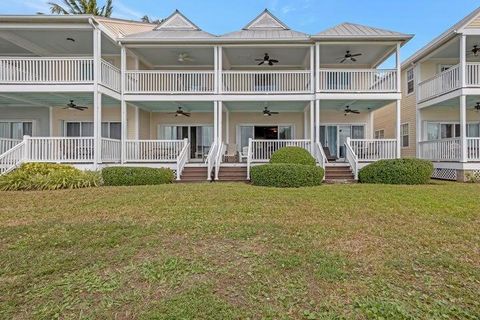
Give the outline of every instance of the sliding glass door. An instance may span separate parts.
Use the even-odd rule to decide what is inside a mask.
[[[354,125],[335,124],[331,125],[320,126],[320,141],[325,151],[331,156],[336,157],[342,159],[345,157],[345,143],[347,138],[358,139],[364,139],[365,135],[365,129],[364,125]]]
[[[206,157],[213,142],[214,136],[213,130],[214,130],[213,126],[207,126],[161,126],[159,132],[159,139],[168,140],[177,140],[188,139],[190,143],[190,158],[193,159],[203,160]]]
[[[282,125],[278,126],[274,125],[240,125],[238,131],[238,137],[240,141],[237,141],[237,145],[239,146],[239,151],[241,151],[248,146],[249,139],[268,140],[288,140],[293,139],[293,127],[289,125]]]

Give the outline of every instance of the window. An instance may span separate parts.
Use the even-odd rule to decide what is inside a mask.
[[[441,123],[431,122],[427,124],[427,139],[430,140],[446,139],[460,137],[460,125],[457,123]],[[467,126],[467,131],[471,130],[472,133],[475,133],[475,128],[472,126],[470,130]]]
[[[414,69],[412,68],[407,71],[407,93],[408,95],[414,93],[415,88],[414,87],[415,83],[414,78]]]
[[[401,125],[400,135],[401,137],[401,146],[404,147],[409,147],[409,124],[407,123]]]
[[[384,139],[385,136],[384,129],[379,129],[381,130],[376,130],[375,133],[375,139]]]
[[[65,127],[65,135],[68,137],[93,137],[94,133],[94,126],[93,122],[66,122]],[[102,133],[102,137],[114,139],[121,139],[121,122],[102,122],[102,128],[101,126]]]
[[[446,71],[453,67],[453,65],[446,65],[442,64],[440,65],[439,66],[439,73]]]
[[[0,138],[19,139],[23,139],[23,135],[27,135],[31,136],[33,132],[33,124],[30,120],[30,122],[14,121],[16,122],[0,122]]]

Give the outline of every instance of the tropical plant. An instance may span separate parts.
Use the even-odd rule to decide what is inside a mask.
[[[90,14],[98,16],[110,17],[113,11],[112,0],[106,0],[106,3],[101,7],[98,6],[96,0],[63,0],[63,5],[53,2],[49,2],[50,8],[51,13],[56,14],[64,14],[66,15],[71,14],[75,15],[80,14]]]

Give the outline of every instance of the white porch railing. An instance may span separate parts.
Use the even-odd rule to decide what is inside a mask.
[[[101,64],[101,84],[115,91],[120,92],[121,90],[121,70],[110,63],[102,59]]]
[[[371,162],[386,159],[393,159],[397,158],[397,139],[348,139],[351,148],[357,157],[360,162]]]
[[[222,143],[218,145],[218,148],[215,160],[215,176],[214,174],[215,180],[218,180],[219,178],[219,173],[221,166],[222,161],[223,163],[225,153],[227,147],[225,143]]]
[[[26,147],[27,161],[34,162],[55,162],[72,163],[93,162],[94,158],[94,144],[95,142],[93,137],[30,137],[26,139],[27,143]]]
[[[126,71],[126,87],[125,89],[127,93],[210,93],[214,93],[214,71],[166,71],[151,70],[147,71]]]
[[[466,68],[466,82],[467,86],[480,86],[480,63],[467,63]]]
[[[0,155],[4,153],[12,148],[16,145],[22,142],[23,141],[18,139],[0,138]]]
[[[469,161],[480,161],[480,138],[467,138],[467,156]]]
[[[66,57],[62,58],[56,57],[37,57],[33,58],[23,57],[2,57],[0,60],[0,83],[42,84],[86,83],[93,82],[94,75],[93,58],[73,57]]]
[[[222,93],[243,93],[252,94],[275,93],[308,93],[311,89],[311,75],[310,71],[296,70],[290,71],[222,71]]]
[[[24,140],[7,151],[0,155],[0,175],[6,174],[11,171],[17,167],[25,160],[26,156],[26,141]]]
[[[178,157],[184,146],[184,140],[126,140],[126,145],[125,162],[176,162]]]
[[[314,145],[314,150],[315,158],[319,166],[320,166],[325,169],[326,165],[327,162],[328,164],[328,160],[324,151],[323,148],[322,144],[319,142],[315,142]]]
[[[205,162],[207,165],[207,180],[211,181],[210,180],[212,179],[212,171],[214,167],[215,163],[215,161],[218,149],[218,144],[215,140],[210,147],[209,151],[205,160]]]
[[[101,154],[102,162],[120,162],[121,158],[121,140],[116,139],[102,138],[101,143]]]
[[[320,69],[319,75],[320,91],[331,92],[398,92],[398,87],[396,75],[397,71],[388,69],[384,70],[370,69]]]
[[[349,164],[352,170],[353,175],[355,180],[358,180],[359,164],[359,160],[355,152],[351,146],[351,143],[350,138],[347,138],[345,144],[345,156],[346,160]]]
[[[183,146],[176,160],[176,176],[177,180],[181,180],[181,175],[185,166],[189,159],[190,151],[190,144],[188,140],[189,139],[184,139],[183,142]]]
[[[434,161],[457,161],[461,160],[462,147],[461,146],[461,138],[450,138],[448,139],[444,139],[428,141],[423,141],[419,143],[420,153],[420,158]]]

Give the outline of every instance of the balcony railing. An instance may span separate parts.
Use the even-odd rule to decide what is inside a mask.
[[[420,158],[435,161],[459,161],[461,158],[462,149],[461,144],[461,138],[450,138],[448,139],[442,139],[438,140],[424,141],[419,143],[420,151]]]
[[[93,162],[94,156],[94,137],[31,137],[27,139],[26,149],[26,160],[33,162],[55,162],[72,163]]]
[[[222,93],[264,94],[265,93],[308,93],[311,89],[311,76],[310,71],[293,71],[222,71]]]
[[[102,59],[101,64],[101,84],[115,91],[120,92],[121,90],[121,70],[108,62]]]
[[[398,92],[397,75],[397,70],[358,69],[321,69],[319,72],[319,83],[321,92],[341,92],[378,93],[391,93]]]
[[[0,83],[9,84],[17,83],[24,84],[47,84],[88,83],[93,82],[94,77],[93,58],[73,57],[62,58],[52,57],[38,57],[32,58],[24,57],[20,58],[16,57],[2,57],[0,60]]]
[[[397,139],[349,139],[350,146],[360,162],[369,162],[381,160],[386,159],[395,159],[397,156]]]
[[[185,140],[126,140],[126,162],[176,162],[185,144]]]
[[[214,93],[214,71],[162,71],[150,70],[148,71],[126,71],[126,87],[125,89],[127,93],[182,93],[186,94],[193,93]]]

